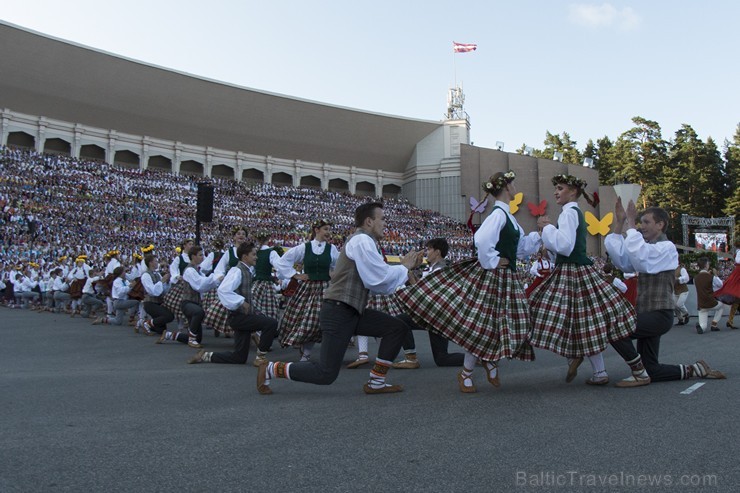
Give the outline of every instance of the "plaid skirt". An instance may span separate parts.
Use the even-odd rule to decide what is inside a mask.
[[[283,347],[294,346],[309,342],[321,342],[321,332],[319,324],[319,314],[323,300],[323,293],[325,289],[329,285],[329,281],[303,281],[295,295],[289,298],[284,314],[280,322],[280,342]]]
[[[366,308],[379,311],[388,314],[392,316],[396,316],[404,313],[403,309],[399,303],[396,294],[394,293],[389,295],[384,295],[376,294],[369,297]]]
[[[272,318],[277,319],[278,317],[279,305],[278,300],[271,281],[263,281],[257,280],[252,283],[252,297],[255,309],[265,315]]]
[[[571,264],[561,264],[554,269],[553,273],[534,289],[529,298],[532,328],[530,343],[535,347],[545,349],[569,358],[589,356],[602,352],[610,343],[630,336],[636,330],[636,313],[634,308],[620,292],[606,281],[593,267]]]
[[[201,296],[201,305],[206,313],[202,324],[212,328],[216,331],[229,335],[233,334],[233,330],[227,321],[230,311],[222,305],[218,298],[216,290],[213,290],[206,293]]]
[[[522,284],[518,276],[508,269],[487,270],[482,268],[476,258],[470,258],[430,274],[415,285],[400,289],[396,293],[399,303],[416,323],[450,340],[484,361],[496,361],[506,358],[514,358],[526,361],[534,361],[534,351],[528,342],[529,330],[529,311]]]
[[[186,318],[181,309],[184,293],[185,281],[181,279],[162,297],[162,306],[170,310],[174,314],[176,318],[185,319]]]

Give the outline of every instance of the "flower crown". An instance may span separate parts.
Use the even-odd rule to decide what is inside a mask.
[[[259,240],[270,238],[273,235],[269,232],[264,230],[259,230],[261,231],[256,232],[254,237]]]
[[[182,253],[182,248],[179,246],[175,248],[176,253],[178,254]]]
[[[147,253],[152,252],[154,249],[155,248],[153,244],[151,244],[149,245],[141,248],[141,252],[146,254]]]
[[[493,180],[493,176],[487,181],[482,184],[484,192],[491,194],[498,190],[502,190],[505,186],[513,181],[517,177],[513,171],[508,171],[500,176]]]
[[[312,225],[312,229],[320,228],[327,225],[332,226],[334,225],[329,221],[330,220],[323,218],[325,219],[320,219],[315,221]]]
[[[68,257],[66,255],[64,256],[59,257],[58,261],[60,262],[64,262]]]
[[[137,252],[134,252],[132,256],[133,256],[133,258],[137,260],[141,260],[143,259],[142,255]]]
[[[77,262],[85,262],[88,258],[88,256],[86,255],[80,255],[74,260]]]
[[[33,268],[35,269],[38,269],[40,267],[38,263],[34,262],[30,262],[29,261],[28,266]]]
[[[564,174],[553,176],[552,181],[553,185],[561,184],[565,184],[580,189],[585,189],[587,185],[585,181],[576,177],[572,175]]]
[[[111,257],[121,254],[119,250],[112,250],[108,252],[107,252],[106,256]]]

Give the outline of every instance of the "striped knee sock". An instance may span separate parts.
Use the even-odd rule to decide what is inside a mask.
[[[370,379],[368,383],[370,387],[375,389],[380,388],[386,386],[385,379],[386,379],[386,375],[392,364],[392,362],[376,358],[375,363],[373,367],[370,372]]]

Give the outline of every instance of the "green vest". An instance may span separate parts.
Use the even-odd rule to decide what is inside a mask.
[[[236,251],[236,247],[230,247],[228,253],[229,251],[229,260],[228,264],[229,268],[236,266],[239,262],[239,258],[237,258],[235,253]]]
[[[501,258],[505,258],[509,260],[508,268],[513,271],[516,271],[516,257],[520,236],[520,231],[515,227],[508,214],[499,206],[495,206],[494,209],[501,209],[505,214],[506,222],[499,235],[499,240],[494,248],[498,251]]]
[[[307,242],[305,245],[305,251],[303,264],[304,268],[304,273],[308,275],[310,281],[329,281],[330,279],[329,273],[331,265],[331,245],[327,242],[324,250],[321,255],[314,254],[311,247],[311,242]]]
[[[556,265],[559,265],[567,263],[579,265],[592,265],[593,263],[586,254],[586,247],[587,229],[583,214],[579,208],[574,207],[578,215],[579,222],[576,232],[576,239],[574,248],[569,256],[558,254],[556,258]]]
[[[255,268],[255,273],[254,280],[263,281],[272,281],[272,266],[270,262],[270,256],[274,249],[272,248],[267,249],[262,249],[257,252],[257,260]]]

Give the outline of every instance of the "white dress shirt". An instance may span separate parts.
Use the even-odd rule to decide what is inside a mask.
[[[208,276],[205,276],[198,271],[193,266],[185,269],[183,276],[183,278],[193,289],[199,293],[205,293],[217,287],[220,279],[214,272]]]
[[[87,279],[84,286],[82,290],[83,294],[87,294],[93,296],[95,296],[95,291],[93,285],[96,282],[103,278],[100,276],[95,276]]]
[[[232,311],[238,311],[246,299],[235,291],[242,284],[242,273],[240,268],[231,268],[217,289],[217,294],[220,301],[224,307]]]
[[[181,253],[180,255],[176,256],[173,260],[170,265],[170,269],[171,281],[173,283],[181,277],[179,267],[181,257],[185,261],[186,265],[190,263],[189,255],[185,253]]]
[[[128,299],[128,294],[131,288],[128,282],[124,279],[118,277],[113,281],[111,293],[111,297],[115,300],[124,300]]]
[[[619,269],[626,273],[637,272],[641,273],[654,274],[670,270],[676,271],[678,264],[678,253],[674,244],[669,241],[662,241],[652,244],[647,243],[640,232],[632,228],[627,230],[626,237],[613,233],[606,236],[605,246],[612,262]]]
[[[69,287],[70,286],[66,283],[65,283],[63,278],[60,274],[60,276],[55,277],[53,281],[52,288],[53,291],[68,291]]]
[[[112,273],[115,269],[116,268],[121,265],[119,261],[115,258],[112,258],[107,265],[105,270],[105,274],[106,276]]]
[[[577,202],[573,201],[564,205],[557,221],[557,227],[550,224],[544,227],[542,233],[542,240],[547,250],[551,251],[564,256],[570,256],[575,246],[577,230],[579,223],[577,208]]]
[[[680,274],[677,280],[679,284],[686,284],[689,282],[690,278],[688,273],[685,268],[681,267],[680,272]]]
[[[494,209],[484,221],[474,235],[474,239],[480,264],[485,269],[494,269],[498,267],[500,257],[499,253],[495,248],[500,238],[500,233],[505,226],[507,217],[519,232],[520,236],[517,248],[517,257],[521,258],[532,254],[538,250],[541,245],[541,240],[539,232],[533,232],[527,235],[510,212],[509,204],[497,200],[494,205],[502,209]]]
[[[152,276],[146,272],[141,275],[141,282],[146,292],[150,296],[157,297],[162,295],[165,290],[165,284],[161,280],[155,284],[153,281]]]
[[[534,262],[530,270],[530,275],[537,277],[544,277],[544,275],[540,273],[540,270],[552,270],[552,264],[550,260],[545,258],[543,258]]]
[[[381,294],[385,295],[392,294],[399,287],[403,286],[408,279],[408,271],[404,265],[396,265],[392,266],[386,263],[378,249],[377,243],[367,234],[356,234],[344,245],[344,252],[347,257],[355,262],[359,274],[364,286],[374,294]]]

